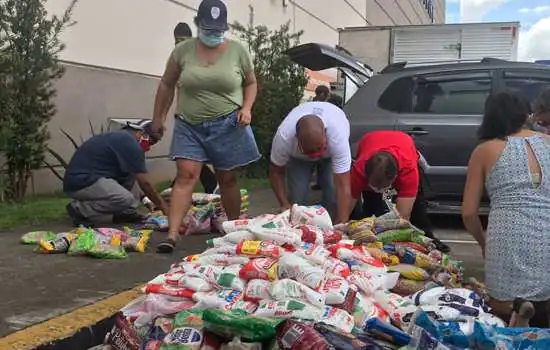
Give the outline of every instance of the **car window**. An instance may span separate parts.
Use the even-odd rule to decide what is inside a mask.
[[[550,89],[550,74],[547,75],[537,76],[536,71],[528,73],[528,72],[523,73],[519,72],[506,72],[504,79],[504,84],[505,88],[521,94],[531,102],[533,102],[543,90]]]
[[[491,91],[491,82],[490,71],[485,72],[462,74],[437,74],[421,75],[411,78],[402,78],[395,81],[385,90],[379,101],[379,106],[387,110],[402,113],[437,114],[466,115],[477,115],[483,113],[485,102]]]

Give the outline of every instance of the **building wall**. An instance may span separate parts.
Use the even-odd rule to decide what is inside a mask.
[[[49,125],[52,137],[49,145],[69,160],[74,149],[60,131],[61,127],[77,139],[90,137],[89,120],[97,128],[109,118],[122,118],[127,117],[146,118],[152,115],[154,95],[160,74],[173,46],[172,30],[178,21],[192,23],[199,0],[95,0],[78,2],[73,15],[76,24],[66,29],[62,37],[68,48],[61,55],[66,62],[67,72],[57,84],[58,92],[56,100],[58,112]],[[303,30],[302,42],[317,42],[333,45],[338,43],[338,28],[353,26],[378,25],[395,25],[432,23],[420,0],[226,0],[229,10],[229,20],[247,24],[263,24],[273,29],[288,21],[293,31]],[[148,162],[150,171],[156,181],[166,180],[174,176],[174,166],[166,158],[170,141],[170,131],[161,144],[155,147]],[[60,189],[60,182],[46,169],[37,171],[33,179],[33,187],[36,192],[48,192]],[[53,14],[61,14],[71,0],[47,0],[48,11]],[[444,0],[434,0],[434,23],[444,22]],[[311,78],[326,80],[331,78],[317,75]],[[171,130],[171,117],[167,128]]]

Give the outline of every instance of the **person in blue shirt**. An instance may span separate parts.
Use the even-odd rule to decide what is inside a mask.
[[[73,155],[68,165],[63,182],[63,191],[72,200],[66,207],[67,211],[75,226],[83,225],[90,226],[99,223],[133,223],[142,221],[144,217],[136,211],[139,204],[140,190],[161,210],[167,214],[167,205],[155,189],[147,174],[145,154],[159,139],[150,132],[150,120],[143,120],[138,123],[128,123],[123,130],[104,133],[92,137],[82,144]]]

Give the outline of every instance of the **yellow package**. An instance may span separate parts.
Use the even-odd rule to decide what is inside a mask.
[[[83,226],[80,226],[76,228],[71,231],[70,233],[74,234],[78,236],[84,232],[88,230],[89,229]]]
[[[54,240],[40,240],[38,243],[38,247],[37,252],[47,254],[66,253],[68,250],[71,243],[74,239],[76,235],[69,233],[59,234]]]
[[[408,279],[418,281],[424,281],[429,280],[430,276],[424,269],[411,265],[407,264],[396,264],[398,265],[389,266],[388,269],[391,272],[399,272],[402,277]]]
[[[372,248],[381,249],[383,248],[384,244],[380,242],[370,242],[372,243],[368,243],[366,247],[368,248]]]
[[[375,217],[368,217],[370,218],[366,218],[359,220],[355,220],[348,223],[348,230],[351,231],[361,229],[361,230],[366,228],[370,230],[374,229],[374,225]]]
[[[370,255],[376,259],[382,261],[385,265],[390,266],[396,265],[400,263],[399,259],[397,256],[389,254],[385,252],[378,248],[371,248],[367,247],[367,250]]]
[[[125,227],[125,231],[128,233],[128,237],[123,244],[124,248],[128,251],[132,251],[142,253],[145,251],[148,242],[152,234],[152,230],[132,230]],[[119,244],[120,246],[120,241]]]

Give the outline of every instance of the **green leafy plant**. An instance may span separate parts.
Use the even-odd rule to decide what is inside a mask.
[[[43,162],[46,167],[60,180],[63,181],[64,171],[63,173],[59,172],[57,168],[61,167],[65,170],[67,169],[68,163],[60,154],[51,148],[52,147],[47,146],[47,152],[56,160],[58,164],[53,164],[44,159]],[[81,135],[80,139],[80,144],[76,142],[75,138],[66,131],[60,128],[60,131],[68,140],[72,145],[76,151],[85,140]],[[92,137],[98,134],[104,133],[108,129],[103,123],[97,131],[95,129],[90,119],[89,121],[89,127],[90,133]]]
[[[52,100],[56,93],[54,82],[62,76],[64,71],[58,60],[58,55],[65,48],[59,38],[62,30],[71,24],[70,17],[77,0],[72,0],[62,17],[48,14],[45,7],[46,0],[1,0],[0,5],[0,80],[2,93],[0,97],[2,101],[1,122],[4,130],[0,130],[5,136],[2,152],[6,160],[6,168],[7,184],[6,195],[9,200],[21,201],[25,196],[29,179],[33,171],[40,168],[43,163],[48,137],[47,124],[55,112],[55,106]]]
[[[293,63],[285,53],[290,48],[298,44],[302,31],[293,34],[290,29],[290,23],[285,24],[276,30],[270,30],[265,26],[245,26],[235,22],[232,26],[233,32],[241,42],[246,43],[252,55],[258,84],[258,95],[252,111],[252,126],[260,152],[263,156],[261,160],[245,169],[245,176],[265,178],[268,165],[272,139],[279,125],[289,111],[300,103],[304,93],[304,88],[308,81],[303,68]]]

